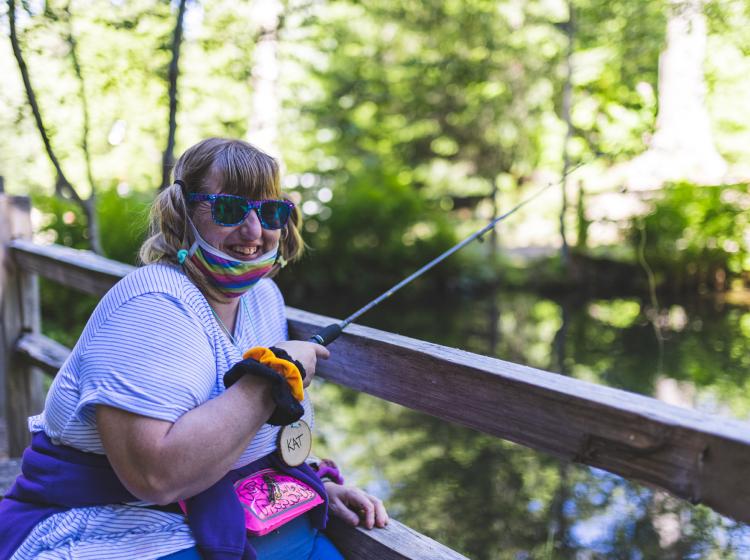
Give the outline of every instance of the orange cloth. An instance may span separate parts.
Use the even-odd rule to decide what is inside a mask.
[[[253,359],[264,365],[268,366],[279,374],[285,379],[291,390],[293,398],[301,402],[304,398],[304,389],[301,374],[296,365],[289,361],[283,359],[277,358],[273,352],[269,349],[264,347],[254,347],[243,353],[243,358],[248,359]]]

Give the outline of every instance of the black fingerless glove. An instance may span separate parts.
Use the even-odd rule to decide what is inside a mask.
[[[284,350],[280,348],[274,347],[268,348],[273,352],[276,357],[290,362],[294,364],[298,369],[300,373],[302,379],[306,379],[306,372],[304,368],[300,362],[291,358],[291,356]]]
[[[304,413],[304,409],[299,401],[294,398],[288,384],[284,378],[273,369],[249,358],[236,363],[224,376],[224,384],[227,389],[245,375],[254,375],[269,380],[271,384],[271,395],[276,407],[273,413],[268,420],[267,424],[282,426],[298,421]],[[300,367],[301,375],[303,371]]]

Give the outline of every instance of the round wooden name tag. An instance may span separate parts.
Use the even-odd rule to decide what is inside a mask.
[[[281,428],[279,435],[279,449],[282,460],[289,466],[294,467],[302,464],[309,455],[312,445],[312,436],[310,427],[303,419]]]

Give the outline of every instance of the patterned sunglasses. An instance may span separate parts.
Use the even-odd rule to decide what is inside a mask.
[[[290,216],[294,206],[292,202],[284,200],[252,200],[239,196],[227,194],[211,194],[189,193],[188,198],[189,202],[208,201],[211,205],[212,218],[216,224],[228,227],[239,225],[246,219],[251,210],[255,210],[263,229],[276,230],[283,228]]]

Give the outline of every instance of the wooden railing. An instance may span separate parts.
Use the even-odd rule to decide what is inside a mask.
[[[594,466],[630,479],[656,486],[693,503],[701,503],[742,522],[750,522],[750,486],[746,482],[750,467],[750,424],[668,405],[657,400],[504,361],[352,324],[336,342],[331,359],[320,364],[318,374],[329,381],[578,463]],[[28,441],[25,417],[42,409],[39,370],[54,375],[70,351],[40,334],[37,274],[92,295],[100,296],[133,268],[86,252],[55,246],[40,246],[24,238],[28,231],[22,215],[28,212],[28,203],[0,195],[0,210],[19,215],[8,220],[8,231],[0,230],[0,250],[6,251],[4,277],[0,277],[3,300],[2,360],[10,452],[16,455]],[[386,530],[354,530],[336,525],[332,532],[350,558],[461,558],[457,553],[395,522]],[[294,338],[303,339],[334,320],[288,307],[290,333]]]

